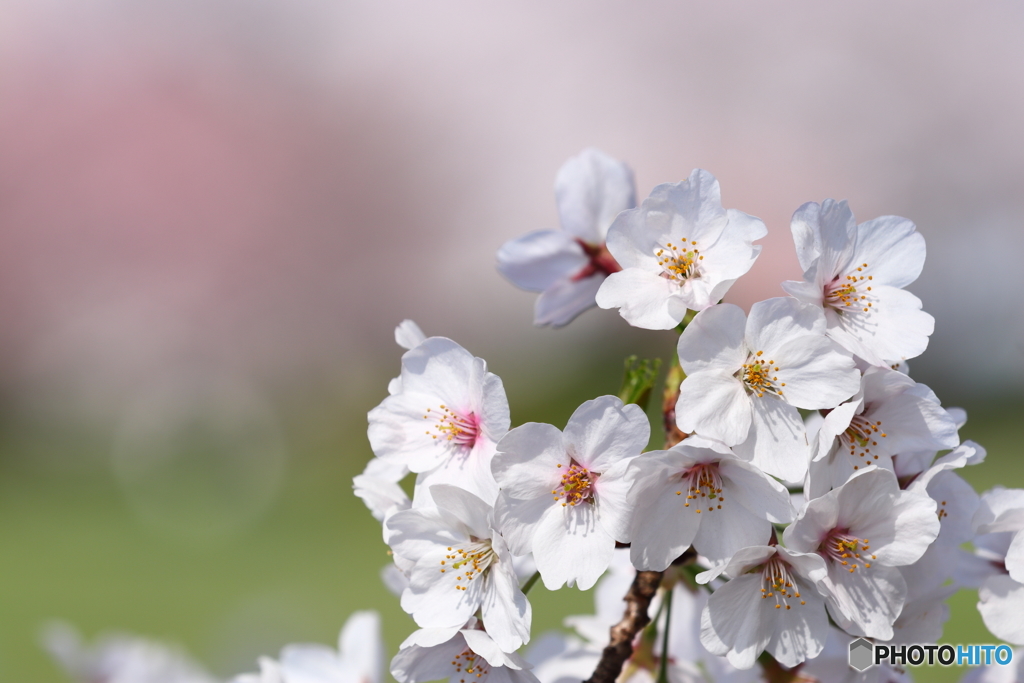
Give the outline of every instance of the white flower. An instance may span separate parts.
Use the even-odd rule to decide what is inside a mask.
[[[620,269],[605,247],[606,234],[616,215],[635,206],[635,191],[632,171],[624,164],[596,149],[589,148],[567,161],[556,176],[555,190],[562,231],[536,231],[504,244],[497,254],[499,271],[514,284],[526,290],[542,292],[535,305],[535,325],[563,326],[595,303],[595,294],[609,273]]]
[[[1024,660],[1024,649],[1015,649],[1012,654],[1012,658],[1008,664],[1002,665],[995,663],[982,667],[974,667],[969,670],[960,683],[1021,683],[1024,679],[1024,669],[1021,665],[1021,660]]]
[[[427,628],[414,632],[402,644],[399,652],[391,661],[391,673],[399,683],[419,683],[447,679],[452,683],[538,683],[537,678],[527,670],[531,666],[515,653],[506,653],[486,631],[479,629],[476,620],[470,620],[465,628]]]
[[[414,508],[394,513],[386,520],[387,540],[393,551],[395,562],[408,576],[409,584],[402,596],[401,605],[422,628],[458,628],[479,610],[491,636],[507,652],[512,652],[529,640],[531,607],[520,587],[511,556],[502,536],[493,530],[493,508],[476,496],[455,486],[435,485],[429,489],[435,508]]]
[[[792,482],[804,478],[810,453],[799,409],[833,408],[859,390],[859,376],[851,357],[838,352],[824,335],[825,321],[820,311],[790,298],[775,298],[753,304],[748,319],[739,307],[723,303],[700,312],[681,334],[677,348],[680,365],[687,375],[681,386],[675,417],[679,428],[724,442],[767,473]]]
[[[804,280],[782,283],[785,290],[802,301],[823,308],[828,322],[828,334],[846,349],[875,365],[886,366],[893,362],[915,357],[924,351],[934,327],[934,318],[921,310],[921,300],[903,289],[919,277],[925,258],[925,241],[909,219],[886,215],[858,225],[845,201],[826,200],[822,205],[812,202],[803,205],[793,215],[792,230],[800,264],[804,271]]]
[[[84,646],[77,631],[65,623],[56,623],[49,626],[43,634],[44,644],[52,656],[73,680],[83,683],[215,683],[216,679],[205,671],[178,647],[130,635],[109,635],[101,638],[92,646]]]
[[[500,442],[491,466],[501,491],[496,507],[502,532],[514,555],[532,553],[546,588],[553,590],[566,583],[584,590],[591,588],[610,563],[616,540],[626,541],[630,516],[626,500],[629,483],[624,477],[629,461],[639,455],[650,439],[650,426],[644,411],[634,404],[625,405],[615,396],[605,396],[583,403],[569,419],[564,432],[549,424],[528,423],[510,431]]]
[[[361,498],[375,519],[382,522],[390,512],[408,508],[411,504],[407,495],[398,483],[409,472],[405,465],[388,458],[374,458],[369,461],[363,473],[353,478],[353,487],[355,495]]]
[[[371,611],[353,612],[340,632],[338,650],[319,644],[292,644],[283,648],[278,662],[268,658],[259,659],[260,673],[243,675],[234,679],[233,683],[381,683],[383,659],[383,643],[380,633],[380,619],[378,613]]]
[[[898,567],[912,564],[921,557],[938,534],[940,528],[935,501],[919,492],[901,491],[893,473],[878,467],[858,472],[842,486],[810,501],[784,533],[786,547],[800,552],[817,553],[825,559],[829,574],[820,585],[830,614],[837,624],[848,632],[884,640],[893,638],[892,624],[899,615],[907,596],[907,587]]]
[[[792,667],[819,654],[824,646],[824,636],[828,623],[822,598],[815,588],[826,576],[825,562],[818,555],[795,552],[776,546],[755,546],[738,551],[723,569],[733,578],[714,591],[702,613],[701,643],[712,653],[726,656],[731,664],[741,669],[750,669],[762,651],[768,650],[783,666]],[[715,570],[701,574],[700,581],[708,581],[716,576]]]
[[[1018,645],[1024,644],[1024,584],[1024,490],[998,487],[983,494],[974,519],[974,528],[979,535],[974,541],[976,552],[989,563],[991,575],[980,585],[978,609],[987,628],[997,637]]]
[[[760,220],[735,209],[722,209],[719,182],[707,171],[696,168],[684,182],[658,185],[639,208],[624,212],[616,219],[608,233],[608,249],[622,267],[621,271],[610,275],[598,290],[596,301],[601,308],[619,308],[621,316],[634,326],[649,329],[671,329],[680,323],[688,309],[699,311],[718,302],[736,280],[751,268],[762,248],[751,243],[768,232]]]
[[[956,447],[959,442],[956,425],[948,413],[932,397],[931,391],[903,374],[888,368],[872,367],[863,374],[860,391],[849,401],[828,412],[818,433],[816,453],[812,459],[809,494],[813,499],[846,482],[855,471],[871,464],[893,471],[893,456],[905,452],[937,451]]]
[[[750,464],[741,460],[722,444],[694,436],[665,451],[651,451],[630,462],[629,476],[633,481],[629,494],[633,515],[630,536],[632,562],[640,569],[663,571],[692,544],[697,551],[714,562],[723,561],[741,548],[767,543],[771,535],[773,523],[791,522],[794,513],[787,489]]]
[[[490,471],[490,462],[496,443],[507,430],[510,422],[508,405],[501,379],[487,371],[485,362],[449,339],[433,336],[403,354],[401,376],[395,392],[370,412],[368,434],[372,449],[379,458],[387,459],[416,473],[427,473],[427,484],[456,483],[491,502],[498,492]]]

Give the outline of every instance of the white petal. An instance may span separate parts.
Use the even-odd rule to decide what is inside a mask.
[[[681,306],[673,300],[676,288],[668,279],[659,276],[656,272],[634,268],[626,268],[621,271],[608,276],[601,285],[595,297],[597,305],[603,309],[620,308],[620,314],[630,325],[646,329],[672,329],[681,321],[686,311],[685,305]]]
[[[728,658],[731,664],[741,669],[748,669],[753,666],[758,655],[762,652],[772,636],[770,626],[762,623],[760,604],[760,575],[746,574],[730,581],[719,588],[711,595],[702,616],[701,642],[711,649],[718,640],[729,648]]]
[[[751,424],[751,401],[738,379],[715,371],[707,371],[688,375],[681,385],[679,398],[676,405],[676,421],[681,430],[688,433],[694,432],[723,442],[728,445],[734,445],[746,438]]]
[[[396,327],[395,334],[395,340],[398,345],[406,349],[411,349],[425,341],[426,336],[415,322],[409,319],[405,319]]]
[[[686,508],[687,499],[685,490],[677,477],[669,478],[678,473],[678,454],[667,451],[656,451],[645,454],[631,463],[631,468],[638,474],[629,493],[635,506],[630,537],[632,563],[638,568],[662,572],[691,545],[699,527],[700,519],[695,513],[695,509]],[[650,520],[660,520],[653,525]]]
[[[999,638],[1018,645],[1024,645],[1024,619],[1020,619],[1024,611],[1024,586],[1005,574],[989,578],[979,589],[979,598],[978,609],[986,626],[992,634]]]
[[[556,327],[566,325],[587,309],[596,305],[596,294],[606,277],[602,272],[581,279],[567,278],[557,281],[544,291],[537,299],[534,310],[534,324],[540,326],[550,325]]]
[[[532,616],[532,607],[520,589],[517,576],[511,564],[511,558],[497,540],[495,545],[499,555],[498,562],[489,569],[487,579],[489,584],[481,603],[481,615],[488,632],[498,648],[505,652],[513,652],[524,644],[529,641]],[[486,657],[491,664],[495,663],[487,653],[480,651],[471,643],[474,651]]]
[[[801,481],[807,472],[810,454],[803,422],[796,408],[773,396],[767,394],[759,398],[755,397],[750,401],[751,409],[750,436],[742,443],[733,448],[740,457],[748,460],[766,473],[789,482]]]
[[[573,235],[560,231],[536,231],[505,243],[497,253],[499,271],[514,284],[519,287],[531,291],[544,291],[560,280],[568,278],[582,270],[589,262],[588,257]]]
[[[827,603],[829,612],[838,625],[852,634],[885,640],[892,639],[892,625],[902,609],[907,593],[906,584],[898,569],[874,564],[870,569],[860,568],[852,572],[841,565],[829,562],[829,576],[823,584],[828,594]]]
[[[787,523],[792,521],[795,515],[788,491],[781,483],[769,477],[752,465],[737,459],[723,459],[719,465],[721,474],[729,486],[723,486],[723,493],[753,512],[773,523]]]
[[[745,334],[748,347],[753,351],[762,350],[770,356],[775,350],[797,338],[801,338],[810,335],[823,335],[826,324],[822,311],[815,306],[804,304],[790,297],[776,297],[752,304],[746,324]]]
[[[1024,529],[1015,534],[1007,551],[1005,562],[1006,567],[1011,577],[1016,581],[1020,583],[1024,583]]]
[[[603,243],[609,227],[620,212],[634,207],[636,203],[633,173],[625,164],[594,148],[588,148],[566,162],[558,172],[555,183],[555,194],[562,228],[571,235],[593,244]]]
[[[533,539],[533,553],[544,584],[550,591],[559,588],[564,584],[576,585],[582,590],[590,589],[609,565],[615,546],[615,541],[600,524],[593,506],[585,502],[577,505],[554,506],[541,518]]]
[[[883,284],[901,288],[913,283],[920,274],[924,264],[926,252],[924,237],[916,231],[915,225],[908,219],[896,216],[883,216],[866,222],[858,226],[855,261],[869,263],[864,272],[872,273],[875,281]]]
[[[705,370],[712,369],[732,374],[741,368],[749,352],[745,344],[744,337],[746,317],[741,308],[731,304],[719,304],[706,309],[697,314],[680,336],[677,346],[677,351],[681,367],[689,375]]]
[[[803,336],[783,345],[774,351],[778,366],[777,375],[779,388],[788,403],[799,408],[808,409],[833,408],[856,394],[860,387],[860,376],[851,357],[835,350],[833,345],[824,337]]]
[[[596,399],[584,402],[571,416],[564,431],[564,442],[575,460],[592,471],[602,472],[617,462],[639,455],[647,445],[650,437],[650,424],[646,415],[640,407],[634,404],[624,405],[620,399],[614,396],[603,396]]]

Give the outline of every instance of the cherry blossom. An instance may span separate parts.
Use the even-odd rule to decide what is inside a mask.
[[[987,628],[997,637],[1018,645],[1024,645],[1024,621],[1020,618],[1024,610],[1024,490],[997,487],[983,494],[972,524],[978,537],[974,539],[976,553],[989,563],[989,575],[979,587],[979,611]]]
[[[723,561],[743,547],[767,543],[772,532],[772,524],[791,522],[794,514],[786,488],[750,464],[740,459],[721,443],[694,436],[668,450],[647,452],[631,462],[628,475],[633,482],[629,495],[633,513],[630,535],[632,562],[640,569],[663,571],[692,544],[697,551],[713,561]]]
[[[624,478],[629,461],[639,455],[650,439],[650,424],[642,409],[610,395],[583,403],[569,419],[564,432],[549,424],[529,423],[511,430],[499,443],[491,466],[501,491],[496,507],[503,535],[514,555],[532,553],[546,588],[553,590],[566,583],[584,590],[591,588],[608,566],[617,540],[627,540],[629,516],[626,496],[630,483]]]
[[[536,325],[563,326],[595,303],[595,294],[608,275],[620,269],[606,247],[605,240],[609,227],[620,212],[635,207],[635,191],[632,171],[624,164],[596,149],[588,148],[566,162],[556,176],[555,190],[562,231],[537,231],[505,243],[497,253],[499,271],[515,285],[526,290],[542,292],[535,305],[534,321]]]
[[[686,181],[658,185],[640,207],[620,214],[608,231],[608,249],[622,267],[621,271],[608,276],[597,292],[597,304],[604,309],[617,308],[630,325],[648,329],[671,329],[680,323],[688,310],[700,311],[718,302],[737,279],[750,269],[762,248],[752,244],[768,232],[762,221],[734,209],[722,209],[719,182],[707,171],[695,169]]]
[[[840,353],[824,335],[825,319],[819,310],[790,298],[773,298],[752,305],[749,319],[738,306],[723,303],[700,312],[681,334],[677,350],[680,364],[687,376],[682,383],[676,409],[678,428],[724,442],[765,472],[789,481],[802,480],[810,455],[805,430],[798,408],[810,409],[833,408],[859,390],[859,375],[850,356]]]
[[[430,492],[435,507],[414,508],[394,513],[386,521],[386,538],[394,553],[395,564],[409,577],[409,585],[402,594],[401,605],[422,628],[445,628],[461,626],[479,609],[493,639],[507,652],[512,652],[529,640],[531,607],[523,593],[505,541],[494,529],[493,508],[475,495],[452,485],[433,485]]]
[[[935,501],[920,492],[901,491],[893,472],[878,468],[870,468],[856,473],[842,486],[808,502],[793,524],[787,527],[783,536],[787,547],[798,552],[817,553],[825,559],[828,573],[819,586],[825,595],[829,613],[837,624],[849,633],[887,640],[893,637],[892,625],[901,612],[907,596],[907,587],[898,567],[912,564],[920,558],[938,535],[940,528]]]
[[[283,648],[277,661],[264,657],[259,660],[260,672],[256,674],[248,674],[235,678],[232,683],[381,683],[383,662],[383,644],[380,632],[380,619],[378,613],[371,611],[353,612],[340,632],[338,650],[319,644],[291,644]]]
[[[886,368],[872,367],[863,374],[860,391],[852,398],[829,412],[817,434],[816,452],[812,459],[809,496],[816,497],[844,483],[856,470],[871,465],[893,470],[892,456],[905,452],[937,451],[956,447],[959,442],[956,425],[949,413],[942,408],[927,387],[916,383],[905,374]]]
[[[90,646],[83,643],[79,634],[73,627],[63,623],[54,623],[47,628],[43,636],[44,644],[52,656],[73,680],[83,683],[216,683],[216,679],[195,662],[179,647],[132,635],[113,634],[102,637]]]
[[[452,340],[441,337],[433,337],[425,340],[403,355],[400,379],[395,392],[369,413],[369,440],[375,454],[413,472],[426,474],[426,485],[438,483],[456,483],[491,502],[497,494],[497,487],[490,472],[490,462],[495,445],[508,429],[510,422],[508,405],[501,379],[487,370],[486,362],[475,357]]]
[[[819,654],[824,645],[824,636],[828,623],[823,600],[815,588],[827,575],[825,563],[819,555],[795,552],[776,546],[755,546],[739,550],[723,568],[733,578],[715,591],[708,600],[702,614],[701,642],[710,652],[726,656],[731,664],[741,669],[752,668],[759,654],[767,649],[783,666],[792,667]],[[707,582],[721,569],[703,573],[699,580]]]
[[[392,660],[390,669],[393,676],[400,683],[423,683],[447,678],[452,683],[538,683],[537,678],[529,671],[530,665],[517,654],[505,652],[477,620],[471,618],[464,628],[427,628],[416,631],[403,642],[398,653]]]
[[[921,310],[921,301],[903,288],[915,281],[921,272],[925,256],[925,240],[910,220],[895,216],[883,216],[858,225],[845,201],[826,200],[820,205],[811,201],[794,212],[791,226],[800,264],[804,271],[804,280],[783,282],[784,290],[802,301],[823,308],[828,322],[828,335],[848,350],[875,365],[883,366],[920,355],[925,349],[934,327],[934,318]]]

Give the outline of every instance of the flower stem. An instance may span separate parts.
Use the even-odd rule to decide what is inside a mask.
[[[528,579],[521,589],[524,594],[528,594],[534,585],[540,577],[539,571],[535,571],[533,575]]]
[[[664,620],[661,659],[657,683],[668,683],[668,661],[669,655],[668,651],[669,639],[669,631],[671,616],[671,612],[673,593],[673,589],[669,588],[666,592],[663,600],[665,616]]]

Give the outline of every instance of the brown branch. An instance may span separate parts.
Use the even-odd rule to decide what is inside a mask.
[[[666,377],[663,395],[663,425],[666,436],[664,449],[669,449],[683,440],[689,435],[677,428],[675,410],[677,401],[679,397],[681,383],[685,376],[678,363],[678,359],[675,359],[669,369]]]
[[[610,642],[604,649],[600,660],[593,674],[585,683],[613,683],[621,673],[624,664],[633,655],[633,642],[638,633],[649,623],[648,608],[660,584],[664,572],[646,571],[638,571],[629,590],[624,598],[626,609],[623,618],[610,629]]]

